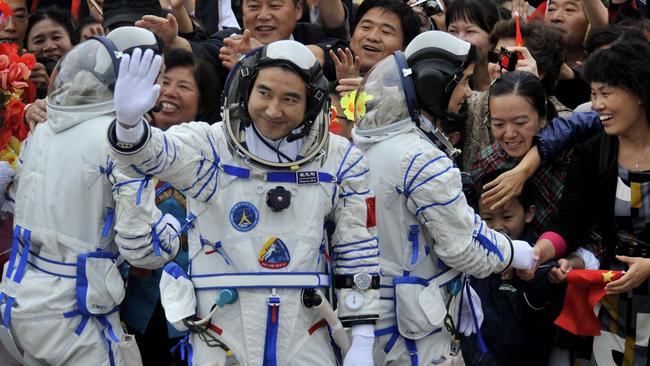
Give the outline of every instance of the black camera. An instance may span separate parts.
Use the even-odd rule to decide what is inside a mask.
[[[518,57],[518,52],[509,52],[506,48],[502,47],[499,51],[492,51],[488,53],[488,61],[491,63],[495,63],[499,65],[503,69],[510,71],[514,71],[516,68]]]
[[[424,3],[423,7],[425,11],[428,16],[433,16],[443,11],[443,9],[440,3],[436,0],[429,0]]]
[[[46,70],[48,76],[51,76],[52,72],[54,69],[59,59],[55,59],[43,56],[40,56],[36,58],[36,62],[43,64]]]
[[[437,0],[420,0],[415,3],[411,4],[411,7],[418,6],[422,6],[427,16],[433,16],[444,11],[444,8],[441,3]]]

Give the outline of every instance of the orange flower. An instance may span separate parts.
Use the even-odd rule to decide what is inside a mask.
[[[8,56],[4,54],[1,54],[0,57],[0,70],[4,70],[9,68],[10,64],[10,60]]]
[[[30,72],[29,68],[25,64],[21,63],[15,63],[10,66],[9,70],[8,81],[12,82],[20,80],[26,80],[29,78]]]
[[[2,130],[0,132],[0,149],[4,149],[6,146],[11,136],[15,136],[18,140],[22,141],[26,138],[28,131],[28,127],[22,120],[24,104],[19,99],[11,99],[6,105],[2,114],[3,122]]]

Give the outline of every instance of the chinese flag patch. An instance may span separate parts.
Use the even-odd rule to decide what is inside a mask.
[[[376,225],[376,221],[375,202],[375,198],[374,196],[365,199],[367,208],[367,220],[366,225],[368,228],[375,227]]]

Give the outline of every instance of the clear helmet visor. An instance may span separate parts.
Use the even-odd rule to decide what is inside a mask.
[[[410,119],[409,111],[403,87],[401,71],[396,61],[395,57],[391,55],[378,63],[365,75],[360,86],[355,93],[354,100],[355,128],[360,131],[365,131],[378,129],[406,119]]]
[[[304,138],[303,146],[296,161],[283,163],[269,161],[257,156],[248,150],[245,140],[245,127],[254,124],[246,110],[250,91],[255,83],[255,78],[249,78],[249,73],[258,72],[250,67],[246,68],[241,61],[234,66],[229,75],[224,88],[224,93],[222,102],[224,126],[229,147],[242,158],[252,164],[266,169],[279,170],[294,170],[315,159],[323,157],[327,149],[329,125],[329,103],[324,103],[316,113],[313,124]],[[304,127],[304,123],[296,128],[293,132],[299,131]],[[278,67],[276,66],[264,66],[268,67]],[[253,57],[252,54],[246,57]]]
[[[113,89],[116,79],[115,67],[108,49],[99,41],[91,39],[73,47],[59,62],[51,75],[48,93],[48,101],[49,105],[68,106],[86,105],[110,101],[113,97]]]

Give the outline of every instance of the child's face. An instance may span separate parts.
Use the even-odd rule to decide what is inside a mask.
[[[487,205],[483,203],[484,199],[479,201],[479,214],[490,228],[501,231],[507,234],[511,239],[516,240],[520,238],[524,232],[526,223],[531,223],[535,210],[533,205],[526,211],[518,199],[514,199],[509,202],[500,208],[493,210]]]

